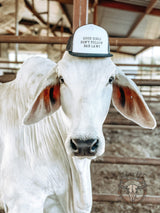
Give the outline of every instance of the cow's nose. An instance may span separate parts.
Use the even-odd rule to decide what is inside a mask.
[[[99,144],[99,140],[97,139],[90,139],[86,140],[76,139],[72,139],[70,140],[70,144],[73,154],[76,156],[94,156],[97,152],[97,151]]]

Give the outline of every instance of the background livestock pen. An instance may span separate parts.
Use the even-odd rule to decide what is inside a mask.
[[[80,0],[59,0],[55,1],[51,0],[0,0],[0,82],[6,82],[14,79],[21,64],[26,58],[32,55],[40,55],[44,57],[48,57],[57,62],[62,56],[65,49],[67,40],[77,27],[89,23],[97,24],[107,30],[110,38],[111,52],[113,55],[112,60],[128,75],[135,81],[154,115],[157,121],[157,128],[154,130],[145,130],[137,126],[124,118],[111,106],[110,111],[104,125],[104,132],[106,140],[106,151],[104,156],[92,163],[92,174],[93,198],[94,201],[92,213],[100,212],[101,213],[129,213],[133,212],[138,213],[156,213],[160,212],[160,141],[159,137],[160,133],[159,127],[160,111],[160,14],[160,0],[129,0],[94,0],[90,1]],[[126,176],[136,176],[136,174],[140,174],[144,175],[147,186],[147,194],[141,203],[132,204],[124,202],[119,193],[119,185],[121,177]]]

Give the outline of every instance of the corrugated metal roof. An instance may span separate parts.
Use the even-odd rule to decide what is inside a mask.
[[[159,38],[160,34],[160,17],[150,16],[152,15],[148,15],[146,16],[145,16],[141,23],[138,25],[134,32],[133,31],[132,37],[141,38],[145,38],[152,39]]]
[[[99,13],[98,20],[98,24],[106,29],[110,36],[125,37],[131,26],[131,22],[132,24],[137,18],[139,14],[138,13],[130,12],[122,10],[115,9],[102,7],[98,7],[98,15]]]
[[[114,0],[117,2],[123,2],[123,3],[136,5],[143,6],[147,7],[149,5],[150,1],[151,0],[122,0],[118,1],[120,0]]]
[[[115,0],[116,2],[120,2],[124,3],[129,4],[140,6],[146,7],[150,4],[150,0]],[[155,4],[154,8],[159,9],[160,9],[160,1],[157,1],[156,6]]]

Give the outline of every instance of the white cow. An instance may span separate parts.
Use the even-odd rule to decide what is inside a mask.
[[[9,83],[0,85],[0,111],[1,171],[0,182],[1,198],[8,213],[90,213],[92,205],[92,195],[90,173],[90,163],[92,159],[103,154],[105,146],[105,142],[102,130],[102,126],[108,112],[111,100],[112,99],[115,108],[127,118],[135,122],[145,128],[155,128],[156,122],[134,83],[125,76],[114,64],[110,58],[80,58],[69,55],[67,51],[57,65],[50,60],[38,57],[30,58],[24,63],[15,80]]]

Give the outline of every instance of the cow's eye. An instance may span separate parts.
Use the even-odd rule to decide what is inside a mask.
[[[113,84],[114,78],[112,75],[109,79],[109,83],[111,84],[112,82]]]
[[[62,76],[60,76],[59,79],[60,84],[63,84],[64,82],[64,80]]]

